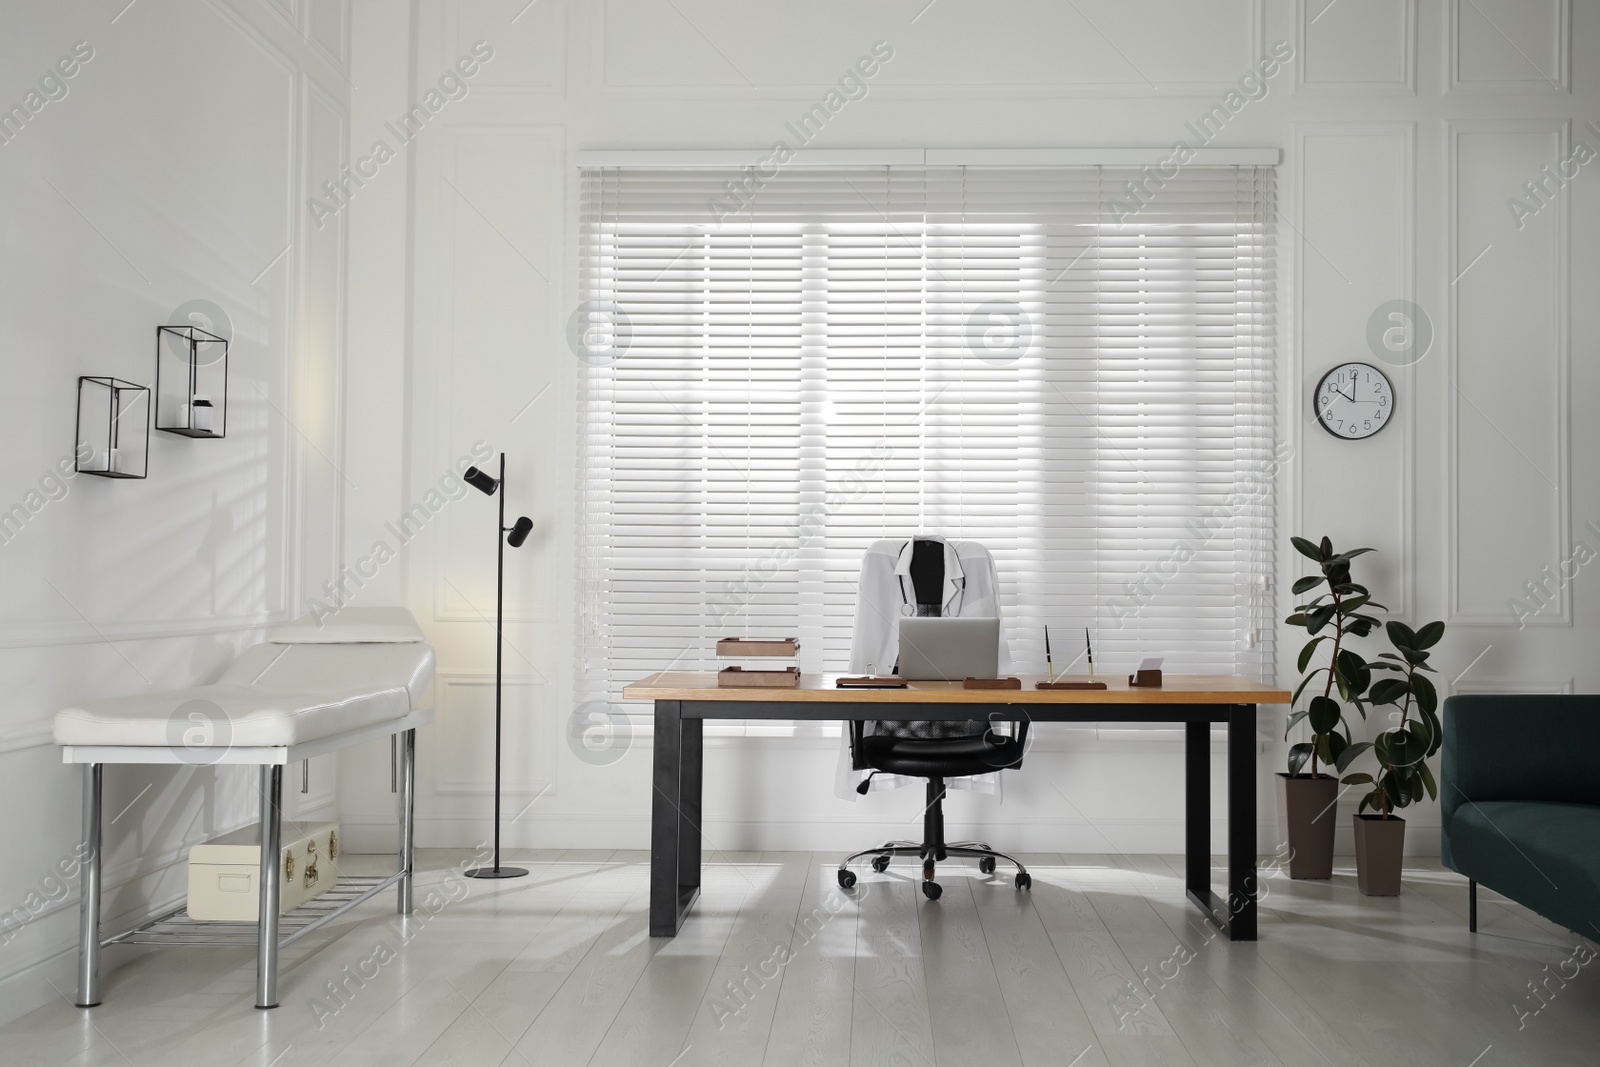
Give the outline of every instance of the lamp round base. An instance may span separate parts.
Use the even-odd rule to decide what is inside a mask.
[[[499,867],[486,867],[471,869],[463,872],[466,877],[482,879],[504,879],[522,877],[529,873],[527,869],[505,866]]]

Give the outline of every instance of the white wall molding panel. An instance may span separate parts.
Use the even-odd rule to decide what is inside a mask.
[[[1367,95],[1415,94],[1416,86],[1417,0],[1295,0],[1296,37],[1300,60],[1295,69],[1297,93]]]

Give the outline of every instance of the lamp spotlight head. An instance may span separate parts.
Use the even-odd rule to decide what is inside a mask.
[[[533,524],[530,518],[523,516],[518,518],[508,534],[507,539],[508,545],[513,548],[519,548],[523,545],[532,529]]]
[[[466,482],[487,495],[493,495],[499,486],[498,480],[475,466],[471,466],[465,471],[463,478]]]

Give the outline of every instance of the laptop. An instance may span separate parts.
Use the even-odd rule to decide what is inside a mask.
[[[901,617],[899,621],[899,677],[910,680],[962,680],[968,677],[992,679],[998,676],[1000,619],[992,617]]]

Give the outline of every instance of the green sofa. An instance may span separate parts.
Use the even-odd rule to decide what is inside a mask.
[[[1587,937],[1600,938],[1600,775],[1595,764],[1600,750],[1600,695],[1473,695],[1445,700],[1440,788],[1443,865],[1469,878],[1470,928],[1476,931],[1476,884],[1480,882],[1552,921]]]

